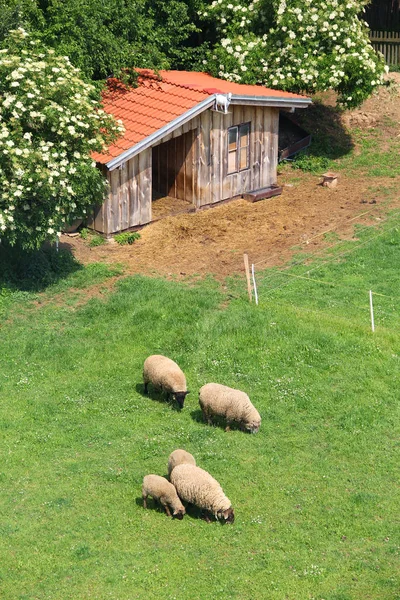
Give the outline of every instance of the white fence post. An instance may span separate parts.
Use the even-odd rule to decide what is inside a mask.
[[[255,298],[256,305],[258,305],[258,296],[256,282],[255,277],[254,264],[252,264],[252,274],[253,286]]]
[[[370,301],[370,310],[371,320],[372,332],[376,331],[375,330],[374,320],[373,303],[372,296],[372,292],[370,289],[369,293]]]

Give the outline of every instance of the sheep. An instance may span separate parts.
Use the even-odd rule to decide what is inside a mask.
[[[225,417],[227,426],[225,430],[229,431],[232,422],[238,422],[243,430],[255,433],[259,431],[261,423],[261,419],[260,415],[249,399],[248,395],[241,391],[220,384],[212,383],[208,383],[201,388],[199,392],[199,401],[204,419],[208,424],[212,423],[212,416]]]
[[[144,363],[143,373],[144,385],[144,392],[148,394],[148,384],[151,383],[155,388],[159,388],[169,396],[172,396],[177,402],[179,407],[183,408],[185,398],[188,393],[190,393],[187,389],[185,375],[176,363],[167,357],[160,355],[152,355],[147,358]]]
[[[177,449],[170,454],[168,461],[168,476],[170,477],[172,471],[177,465],[185,463],[196,465],[196,462],[193,456],[189,453],[182,449]]]
[[[192,464],[185,463],[176,466],[172,471],[171,476],[171,481],[175,487],[179,497],[184,502],[188,502],[198,507],[204,511],[208,511],[214,515],[216,519],[229,523],[234,523],[234,511],[229,500],[225,495],[219,483],[206,471]],[[207,522],[211,522],[208,516],[204,515]]]
[[[164,507],[168,517],[171,517],[170,506],[173,512],[172,517],[182,520],[186,511],[177,494],[175,487],[163,477],[153,474],[151,474],[144,477],[142,488],[142,495],[144,508],[147,508],[147,497],[150,495]]]

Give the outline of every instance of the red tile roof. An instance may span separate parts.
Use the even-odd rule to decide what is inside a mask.
[[[110,80],[107,92],[103,96],[104,110],[124,122],[125,133],[103,153],[93,153],[93,159],[102,164],[107,163],[185,113],[209,97],[217,93],[269,98],[277,98],[298,100],[306,98],[299,95],[254,85],[244,85],[215,78],[205,73],[180,71],[160,71],[156,75],[153,70],[143,69],[137,69],[139,75],[137,88],[128,88],[116,80]]]

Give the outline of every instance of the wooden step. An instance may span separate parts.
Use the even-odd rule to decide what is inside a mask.
[[[247,201],[251,202],[255,202],[275,196],[282,194],[282,187],[277,185],[273,185],[266,188],[264,188],[245,193],[241,196]]]

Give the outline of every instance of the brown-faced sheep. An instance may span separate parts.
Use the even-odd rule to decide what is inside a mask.
[[[184,374],[178,365],[170,359],[161,355],[152,355],[145,360],[143,369],[144,391],[147,395],[148,391],[148,384],[150,383],[156,388],[160,389],[167,394],[168,397],[171,396],[176,400],[180,408],[183,408],[185,397],[189,392],[186,385],[186,379]]]
[[[178,465],[172,470],[171,477],[171,481],[175,487],[179,497],[184,502],[190,503],[198,507],[204,511],[209,511],[215,518],[228,523],[233,523],[234,519],[234,512],[230,501],[225,495],[219,483],[206,471],[194,465],[185,463]],[[209,521],[208,516],[205,520]]]
[[[220,384],[212,383],[208,383],[201,388],[199,392],[199,401],[202,411],[204,420],[211,425],[213,416],[222,417],[226,419],[226,431],[229,431],[230,425],[234,422],[239,423],[242,429],[253,433],[260,431],[261,419],[260,415],[249,399],[248,395],[241,391]]]
[[[151,496],[163,506],[168,516],[171,517],[170,507],[173,511],[172,515],[173,517],[181,520],[186,512],[178,496],[174,485],[169,482],[164,478],[155,474],[151,474],[144,477],[142,488],[142,495],[144,508],[147,508],[147,497]]]
[[[196,461],[192,455],[186,451],[182,449],[177,449],[170,454],[168,461],[168,476],[170,477],[172,471],[177,465],[186,463],[196,465]]]

